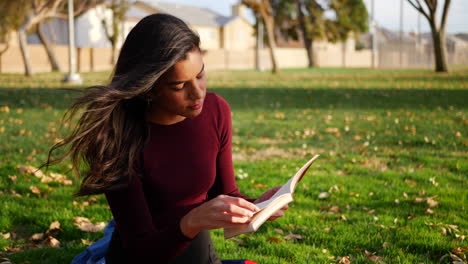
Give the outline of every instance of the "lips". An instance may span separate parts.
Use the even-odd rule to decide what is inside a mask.
[[[202,103],[198,103],[198,104],[193,105],[189,107],[189,108],[193,110],[197,110],[201,108],[203,104]]]

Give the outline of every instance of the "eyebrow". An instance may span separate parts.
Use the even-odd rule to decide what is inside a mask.
[[[169,85],[177,85],[183,83],[188,82],[188,80],[186,81],[178,81],[168,82]],[[202,68],[198,74],[197,75],[201,74],[203,72],[205,64],[204,65],[203,63]]]

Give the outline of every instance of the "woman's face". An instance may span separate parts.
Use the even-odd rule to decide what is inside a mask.
[[[187,54],[187,59],[178,62],[156,82],[155,88],[151,95],[154,100],[149,112],[148,121],[161,124],[173,124],[188,118],[194,117],[201,113],[203,107],[203,103],[206,93],[206,76],[202,56],[199,50],[193,50]]]

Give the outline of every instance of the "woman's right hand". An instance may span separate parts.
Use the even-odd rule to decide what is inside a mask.
[[[233,226],[250,222],[252,217],[259,209],[255,204],[251,203],[244,199],[225,195],[220,195],[215,198],[193,209],[181,219],[180,226],[182,233],[188,237],[191,238],[195,237],[201,230],[208,230]]]

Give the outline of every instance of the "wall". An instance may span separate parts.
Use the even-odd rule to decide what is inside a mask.
[[[254,32],[254,28],[244,19],[240,17],[236,17],[225,25],[222,31],[224,35],[224,42],[222,48],[230,50],[242,50],[253,49],[256,44],[256,37]]]
[[[110,63],[111,55],[111,48],[76,48],[77,60],[77,71],[97,71],[110,70],[114,66]],[[10,46],[8,50],[0,58],[0,73],[24,73],[24,67],[22,57],[18,46]],[[47,72],[51,71],[51,67],[49,63],[47,55],[42,45],[28,45],[33,73],[34,72]],[[68,52],[68,46],[55,46],[54,49],[58,61],[65,71],[69,71]],[[4,46],[4,44],[0,44],[0,51]]]

